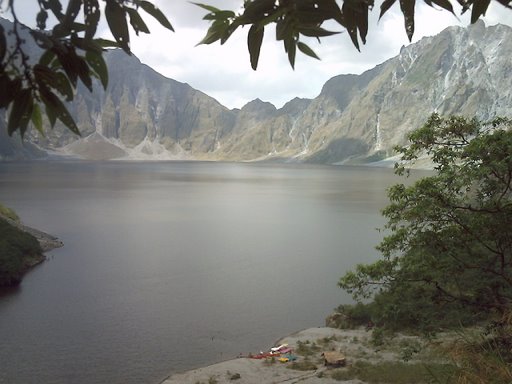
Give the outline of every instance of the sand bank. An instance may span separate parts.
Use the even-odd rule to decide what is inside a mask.
[[[260,360],[243,357],[196,369],[181,373],[174,374],[165,380],[161,384],[205,384],[214,383],[257,384],[261,383],[270,384],[287,383],[316,384],[332,384],[341,382],[327,377],[324,372],[331,368],[323,366],[322,352],[334,350],[340,351],[346,355],[348,365],[359,356],[363,355],[368,358],[375,354],[371,347],[366,347],[372,332],[367,332],[363,329],[349,330],[342,330],[324,327],[306,329],[283,338],[277,341],[275,345],[287,344],[294,349],[294,354],[298,356],[298,364],[306,358],[296,352],[299,344],[303,344],[303,348],[310,349],[311,355],[307,358],[316,364],[317,370],[301,371],[288,368],[292,363],[282,363],[278,361]],[[347,383],[361,383],[358,379],[344,382]],[[379,354],[379,359],[383,358]]]

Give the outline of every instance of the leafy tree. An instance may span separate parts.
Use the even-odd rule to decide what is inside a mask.
[[[512,297],[512,120],[500,118],[487,122],[461,117],[442,118],[434,113],[424,126],[409,135],[410,146],[398,148],[403,160],[395,168],[399,175],[408,174],[406,167],[422,156],[428,155],[435,165],[434,174],[423,178],[411,185],[397,184],[389,189],[390,205],[382,211],[388,221],[385,227],[388,233],[378,247],[383,257],[371,265],[359,265],[340,279],[339,286],[351,293],[357,299],[375,297],[380,304],[388,309],[388,315],[401,316],[401,312],[410,314],[417,313],[411,321],[420,321],[426,304],[432,310],[432,306],[449,305],[451,309],[458,307],[478,313],[504,313],[510,308]]]
[[[79,134],[78,129],[65,104],[74,99],[74,92],[80,80],[91,92],[93,85],[92,78],[97,77],[105,88],[108,82],[108,72],[103,56],[104,49],[117,46],[130,55],[130,27],[136,34],[150,32],[140,13],[154,17],[162,26],[172,31],[173,27],[167,18],[150,0],[69,0],[64,10],[62,0],[32,0],[39,8],[36,18],[37,28],[26,28],[18,18],[15,6],[21,4],[26,7],[28,1],[0,0],[0,5],[6,5],[14,24],[12,32],[0,28],[0,109],[10,109],[7,127],[9,135],[17,131],[24,135],[30,123],[43,134],[43,105],[51,127],[59,120],[73,132]],[[284,42],[284,47],[293,68],[297,50],[312,57],[317,57],[313,50],[302,41],[301,37],[314,37],[318,39],[338,33],[324,28],[322,24],[332,21],[347,30],[355,46],[359,50],[359,38],[365,44],[368,27],[368,13],[374,6],[374,0],[345,0],[341,6],[334,0],[244,0],[242,13],[219,9],[208,5],[196,4],[209,12],[204,18],[212,23],[201,43],[208,44],[218,41],[225,43],[238,27],[249,25],[248,42],[251,66],[256,70],[266,25],[276,24],[276,40]],[[472,9],[472,23],[485,13],[491,0],[457,0],[462,7],[462,13]],[[407,35],[412,38],[414,31],[414,12],[415,0],[399,0]],[[106,20],[115,41],[104,40],[96,36],[98,24],[102,18]],[[25,45],[25,35],[32,39],[42,51],[38,61],[28,56]],[[449,0],[423,0],[430,6],[438,6],[453,13],[453,7]],[[397,0],[383,0],[380,9],[380,17],[387,12]],[[511,0],[495,0],[509,8]],[[50,16],[57,20],[54,25],[47,25]]]

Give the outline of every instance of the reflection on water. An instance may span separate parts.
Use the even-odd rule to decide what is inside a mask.
[[[385,189],[396,180],[389,169],[184,162],[138,163],[52,162],[50,163],[0,164],[0,201],[16,210],[27,224],[59,236],[65,242],[65,247],[51,252],[52,258],[27,275],[20,288],[0,295],[0,383],[156,383],[171,373],[266,348],[279,337],[302,328],[321,325],[331,309],[350,298],[336,287],[338,278],[357,263],[374,260],[377,256],[374,248],[381,235],[374,229],[384,223],[378,211],[386,204]]]

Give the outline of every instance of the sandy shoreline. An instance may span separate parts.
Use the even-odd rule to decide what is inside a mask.
[[[315,363],[318,369],[309,371],[301,371],[288,368],[292,363],[282,363],[278,361],[274,362],[243,357],[230,360],[180,373],[174,373],[160,384],[207,384],[214,383],[221,384],[225,383],[250,384],[265,383],[269,384],[288,383],[317,384],[321,383],[328,384],[341,383],[323,374],[331,368],[323,366],[322,352],[334,350],[340,351],[346,355],[348,365],[358,356],[363,354],[370,359],[376,354],[373,348],[367,347],[371,334],[363,329],[343,330],[325,327],[306,329],[292,334],[277,341],[274,345],[287,344],[294,349],[294,355],[298,356],[297,362],[304,361],[305,357],[295,353],[299,344],[309,346],[314,345],[315,352],[307,359]],[[344,383],[363,383],[358,380],[351,380]],[[379,360],[386,357],[379,353]],[[387,356],[391,359],[395,356]]]

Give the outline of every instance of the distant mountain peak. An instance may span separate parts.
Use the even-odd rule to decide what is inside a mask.
[[[44,137],[32,132],[30,136],[33,144],[21,147],[14,139],[6,138],[0,142],[0,157],[13,158],[40,155],[40,147],[88,158],[175,159],[304,161],[322,163],[338,163],[375,161],[392,155],[395,144],[404,144],[407,133],[423,124],[434,110],[444,115],[461,114],[486,119],[501,115],[510,116],[512,109],[512,65],[509,59],[512,55],[512,28],[502,25],[486,26],[482,20],[468,27],[449,27],[437,35],[423,38],[416,43],[401,48],[398,55],[360,74],[342,74],[329,79],[314,100],[294,98],[278,109],[273,104],[255,98],[240,109],[229,110],[212,98],[184,83],[166,78],[140,62],[137,57],[125,55],[122,51],[108,51],[105,56],[110,69],[110,82],[106,91],[97,83],[93,95],[80,86],[70,109],[84,137],[79,139],[60,125]],[[0,128],[5,132],[5,122],[2,118]]]

